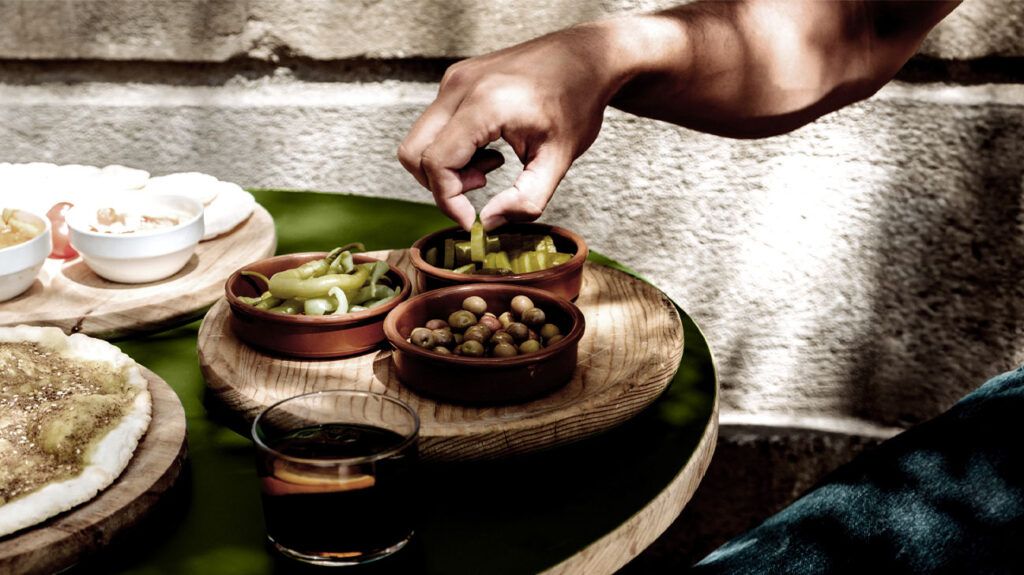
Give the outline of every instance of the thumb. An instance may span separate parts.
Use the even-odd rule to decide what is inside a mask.
[[[547,146],[539,149],[536,155],[528,162],[512,187],[502,191],[493,197],[480,212],[480,219],[485,229],[490,230],[510,221],[532,221],[541,216],[556,188],[565,175],[571,165],[571,155],[553,146]]]

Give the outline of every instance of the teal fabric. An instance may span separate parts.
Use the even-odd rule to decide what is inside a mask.
[[[940,416],[896,436],[837,470],[810,492],[757,527],[712,552],[691,571],[700,574],[803,574],[866,573],[880,575],[894,573],[1024,573],[1024,367],[994,378]]]

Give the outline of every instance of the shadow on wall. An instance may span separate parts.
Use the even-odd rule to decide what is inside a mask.
[[[948,106],[958,121],[939,120],[913,109],[917,104],[905,101],[904,112],[929,123],[910,126],[900,124],[898,116],[889,116],[890,130],[878,136],[900,141],[885,148],[894,151],[885,188],[878,191],[873,236],[873,280],[870,312],[847,386],[848,413],[890,425],[907,426],[937,414],[992,376],[1015,367],[1024,357],[1020,344],[1024,314],[1024,240],[1021,189],[1024,160],[1024,127],[1019,114],[1004,113],[1000,106]],[[955,182],[970,193],[956,193],[939,185],[943,182]],[[901,169],[916,162],[927,169]],[[829,333],[822,331],[816,337],[827,338]]]

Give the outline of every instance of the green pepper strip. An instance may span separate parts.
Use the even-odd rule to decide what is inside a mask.
[[[262,280],[265,284],[269,285],[270,281],[264,274],[258,272],[245,270],[241,272],[241,276],[254,277]]]
[[[349,298],[353,297],[358,289],[365,283],[370,271],[364,267],[357,267],[354,274],[330,274],[305,280],[292,277],[280,277],[276,275],[270,279],[269,289],[275,297],[286,298],[300,298],[309,299],[326,297],[331,288],[336,287],[342,289]]]
[[[254,305],[259,309],[268,310],[281,304],[285,300],[271,296]],[[268,294],[270,292],[265,292]]]
[[[351,252],[344,251],[333,260],[330,265],[330,273],[350,273],[355,268]]]
[[[351,300],[352,304],[363,304],[368,301],[378,299],[392,295],[394,292],[388,287],[380,285],[376,286],[368,285],[359,289]]]
[[[344,291],[338,288],[332,288],[329,293],[329,297],[334,297],[336,304],[333,313],[335,315],[341,315],[349,312],[349,301]]]
[[[291,315],[298,314],[303,308],[303,302],[293,299],[288,299],[281,304],[268,310],[269,311],[275,313],[287,314]]]
[[[393,296],[386,297],[382,299],[376,300],[372,302],[368,302],[367,309],[372,309],[378,307],[387,303],[394,299],[397,296],[391,295]]]
[[[303,301],[303,314],[309,316],[321,316],[333,310],[334,306],[330,300],[330,298],[314,298]]]

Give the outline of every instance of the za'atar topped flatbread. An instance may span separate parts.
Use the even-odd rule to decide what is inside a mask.
[[[151,399],[146,381],[138,365],[112,344],[80,334],[67,336],[57,328],[20,326],[0,329],[0,537],[24,529],[91,499],[115,481],[128,464],[150,421]]]

